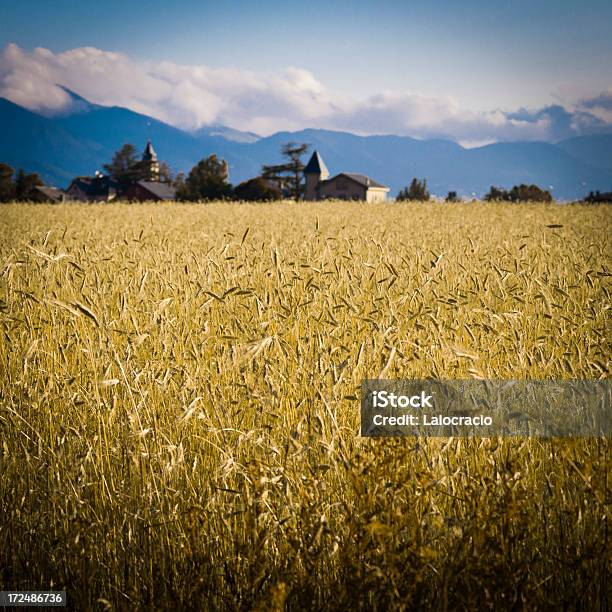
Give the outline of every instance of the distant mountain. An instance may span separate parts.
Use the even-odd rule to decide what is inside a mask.
[[[100,144],[83,136],[75,136],[55,121],[31,112],[0,97],[0,124],[2,128],[0,139],[0,160],[16,168],[21,168],[33,172],[37,172],[47,181],[53,184],[64,185],[75,175],[92,173],[99,165],[98,160],[103,156],[105,160],[109,151],[101,150]]]
[[[105,152],[98,165],[109,161],[114,151],[127,142],[144,149],[147,140],[151,139],[162,158],[176,171],[187,170],[206,153],[226,142],[224,138],[203,134],[196,138],[192,135],[153,118],[119,107],[92,106],[69,115],[50,119],[75,137],[98,143]]]
[[[190,133],[199,140],[202,136],[207,137],[220,137],[232,142],[245,143],[254,143],[262,137],[252,132],[244,132],[220,125],[213,125],[209,126],[205,126]]]
[[[14,167],[38,172],[47,183],[59,186],[66,186],[74,176],[92,174],[110,160],[117,149],[127,142],[143,148],[150,137],[162,159],[168,163],[173,171],[187,171],[201,158],[219,150],[227,141],[222,136],[209,136],[202,134],[197,137],[150,117],[119,107],[106,107],[87,103],[81,97],[74,113],[49,116],[38,115],[0,97],[0,122],[4,132],[0,140],[0,160]]]
[[[140,149],[151,139],[161,159],[167,162],[174,172],[186,172],[202,158],[214,153],[228,161],[231,182],[235,184],[260,173],[262,164],[281,162],[280,147],[290,141],[307,143],[319,151],[332,174],[341,171],[363,173],[389,186],[393,196],[414,177],[426,177],[432,193],[442,196],[452,190],[467,196],[481,196],[493,185],[508,188],[517,183],[534,183],[552,190],[554,197],[562,199],[579,199],[592,190],[612,190],[612,136],[594,136],[575,138],[555,144],[536,142],[499,143],[467,150],[453,141],[439,139],[425,140],[395,136],[359,136],[344,132],[310,129],[294,132],[279,132],[267,137],[222,126],[208,126],[189,133],[152,118],[121,107],[106,107],[94,104],[69,91],[72,101],[67,111],[53,116],[42,116],[0,98],[0,124],[3,128],[0,144],[0,160],[16,168],[38,172],[49,185],[66,186],[74,176],[92,174],[110,160],[114,152],[128,141]]]
[[[573,157],[594,166],[611,170],[612,168],[612,134],[603,134],[599,135],[583,136],[568,139],[557,143],[557,146]]]
[[[104,107],[91,102],[82,97],[68,88],[63,86],[58,86],[70,97],[70,102],[66,106],[59,110],[54,110],[40,111],[40,114],[46,117],[60,117],[87,112],[97,109],[103,108]]]

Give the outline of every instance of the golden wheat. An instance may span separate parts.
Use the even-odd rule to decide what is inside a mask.
[[[370,205],[334,202],[321,204],[8,205],[0,207],[0,437],[0,583],[6,588],[67,588],[70,607],[82,609],[268,609],[545,608],[604,606],[612,590],[610,551],[611,458],[609,440],[469,439],[360,439],[358,389],[363,378],[607,378],[610,373],[610,207],[488,204],[424,204]]]

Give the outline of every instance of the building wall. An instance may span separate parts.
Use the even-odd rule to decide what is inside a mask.
[[[150,161],[146,161],[143,163],[147,164],[147,172],[146,181],[160,181],[160,163],[156,160],[152,160]]]
[[[125,197],[129,200],[146,201],[158,201],[159,198],[141,186],[137,184],[133,184],[128,187],[125,193]]]
[[[331,180],[324,180],[322,183],[318,174],[305,174],[305,200],[330,199],[355,200],[370,202],[385,201],[389,190],[385,188],[367,187],[345,176],[340,175]]]
[[[326,198],[330,198],[350,200],[366,200],[367,194],[367,189],[359,184],[345,177],[340,176],[320,186],[320,195],[322,199]]]
[[[319,175],[315,174],[305,174],[305,200],[317,200],[317,186],[319,182]]]
[[[387,190],[378,188],[369,188],[367,191],[366,201],[369,202],[385,201],[387,194]]]
[[[77,187],[73,185],[71,185],[67,191],[68,195],[77,200],[81,200],[82,201],[87,199],[87,198],[83,191],[82,191]]]

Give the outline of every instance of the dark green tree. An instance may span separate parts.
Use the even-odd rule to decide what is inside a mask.
[[[287,163],[276,165],[264,165],[262,169],[262,177],[280,185],[284,195],[293,199],[297,202],[302,198],[304,191],[303,171],[305,166],[301,158],[307,151],[309,144],[298,144],[290,142],[282,146],[281,153],[287,159]]]
[[[227,164],[224,160],[220,160],[214,154],[202,160],[195,166],[191,170],[184,183],[177,188],[177,196],[179,199],[192,201],[205,200],[226,199],[232,195],[232,188],[228,181],[228,168]]]
[[[612,192],[606,192],[602,193],[599,191],[590,191],[588,195],[581,202],[592,204],[612,204]]]
[[[508,201],[509,197],[508,191],[491,185],[489,192],[484,196],[484,201]]]
[[[15,197],[15,186],[13,181],[14,169],[8,165],[0,162],[0,202],[5,202],[13,200]]]
[[[26,201],[31,198],[32,192],[35,187],[45,185],[37,173],[26,174],[23,170],[20,169],[17,174],[15,181],[15,199],[19,201]]]
[[[137,152],[134,145],[128,143],[123,145],[120,149],[116,151],[110,164],[104,164],[104,169],[110,178],[120,183],[129,183],[143,178],[143,169],[137,157]]]
[[[270,185],[267,180],[261,177],[257,177],[239,184],[234,190],[234,195],[238,200],[253,201],[267,201],[278,200],[282,198],[282,193],[279,189]]]
[[[548,191],[541,188],[534,184],[529,185],[521,184],[512,188],[509,193],[509,200],[513,202],[527,201],[540,202],[552,202],[553,200],[552,194]]]
[[[428,201],[430,198],[430,194],[427,187],[427,183],[426,179],[420,180],[416,178],[413,178],[409,187],[402,188],[398,194],[396,200],[401,201]]]
[[[170,183],[175,189],[177,194],[185,190],[186,189],[185,184],[186,180],[183,172],[180,172],[174,176],[170,182]]]
[[[138,159],[138,154],[134,145],[128,143],[123,145],[120,149],[116,151],[110,164],[104,164],[103,168],[110,178],[124,185],[142,180],[149,180],[149,166],[148,162]],[[173,184],[173,178],[169,167],[166,162],[159,163],[159,180],[162,182]]]
[[[550,192],[542,189],[536,185],[532,184],[531,185],[521,184],[512,187],[509,191],[492,185],[489,191],[484,197],[485,201],[498,201],[521,202],[525,201],[544,202],[552,202],[553,198]]]
[[[160,182],[168,183],[174,186],[176,178],[172,176],[172,172],[171,172],[170,168],[166,162],[161,162],[159,168],[159,178]]]

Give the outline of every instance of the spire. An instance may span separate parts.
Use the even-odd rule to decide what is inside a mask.
[[[154,149],[150,140],[148,140],[142,158],[143,161],[157,161],[157,155]]]
[[[142,160],[141,164],[144,168],[144,172],[145,180],[150,181],[160,181],[160,166],[157,155],[149,139],[142,156]]]
[[[326,166],[321,157],[315,149],[308,163],[304,169],[304,174],[313,174],[320,175],[324,179],[329,176],[329,172]]]

